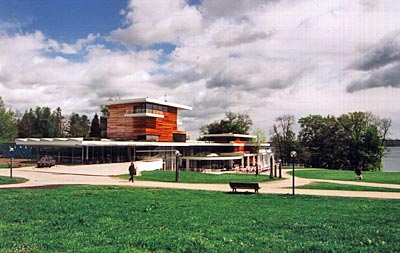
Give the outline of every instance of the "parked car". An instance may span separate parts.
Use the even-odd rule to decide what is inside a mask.
[[[49,156],[45,156],[41,158],[40,159],[37,164],[38,169],[39,168],[46,167],[50,167],[55,166],[55,160],[51,157]]]

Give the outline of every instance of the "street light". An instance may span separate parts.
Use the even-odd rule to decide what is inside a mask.
[[[14,148],[10,147],[9,146],[9,151],[11,156],[10,159],[10,167],[9,165],[10,169],[10,178],[12,178],[12,174],[13,162],[13,158]]]
[[[278,160],[279,164],[279,178],[282,178],[281,165],[282,160],[280,159]]]
[[[175,181],[178,182],[179,182],[179,161],[181,154],[179,151],[180,150],[176,150],[175,154],[176,156],[176,168]]]
[[[292,151],[291,150],[290,155],[292,159],[292,195],[295,195],[295,179],[294,179],[295,177],[294,162],[297,155],[297,152],[296,151]]]

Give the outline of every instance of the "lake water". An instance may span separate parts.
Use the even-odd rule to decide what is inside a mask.
[[[400,147],[390,147],[388,148],[389,152],[386,153],[383,158],[383,171],[386,172],[400,172]]]

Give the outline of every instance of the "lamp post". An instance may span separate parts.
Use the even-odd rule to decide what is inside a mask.
[[[295,195],[295,177],[294,162],[297,155],[297,152],[296,151],[292,151],[291,150],[290,155],[292,159],[292,195]]]
[[[13,158],[14,148],[10,147],[9,150],[11,156],[10,159],[10,167],[9,165],[10,171],[10,178],[12,178],[13,161]]]
[[[176,149],[176,154],[175,152],[176,158],[176,168],[175,181],[178,182],[179,182],[179,161],[181,154],[178,149],[177,151]]]
[[[281,163],[283,161],[280,159],[278,160],[279,164],[279,178],[282,178]]]

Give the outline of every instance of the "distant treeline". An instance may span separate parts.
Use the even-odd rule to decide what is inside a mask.
[[[385,146],[388,147],[400,146],[400,139],[391,140],[391,139],[389,140],[385,140]]]
[[[101,129],[98,115],[96,113],[91,123],[87,115],[80,115],[77,113],[73,113],[70,115],[63,115],[60,106],[54,110],[48,107],[41,107],[31,108],[23,113],[15,112],[10,109],[6,108],[0,95],[0,144],[3,143],[12,142],[17,138],[55,138],[66,137],[99,138],[101,137]]]

